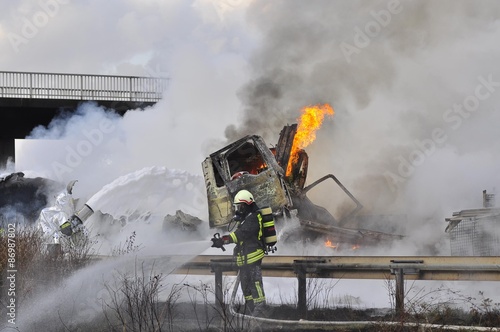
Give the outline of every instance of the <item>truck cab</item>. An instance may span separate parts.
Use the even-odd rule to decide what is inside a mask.
[[[240,190],[245,189],[251,192],[260,206],[270,206],[275,214],[282,214],[283,210],[292,206],[292,200],[285,184],[283,168],[279,165],[272,150],[267,147],[262,137],[254,135],[248,135],[213,153],[202,162],[202,167],[206,185],[209,210],[209,223],[211,228],[225,225],[229,223],[233,217],[232,206],[234,195]]]

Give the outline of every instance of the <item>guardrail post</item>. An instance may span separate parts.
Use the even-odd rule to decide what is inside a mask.
[[[217,308],[221,309],[225,307],[223,293],[223,289],[222,268],[218,266],[214,266],[213,269],[214,274],[215,272],[215,304]]]
[[[235,261],[232,257],[229,259],[225,259],[211,260],[210,266],[212,271],[215,275],[215,306],[220,309],[226,308],[225,307],[223,291],[223,272],[236,271],[237,269]]]
[[[305,271],[298,271],[297,275],[298,283],[298,310],[300,318],[305,319],[307,318],[307,286],[306,273],[303,272]]]
[[[395,291],[396,313],[397,316],[401,316],[403,315],[405,310],[404,307],[404,273],[403,269],[399,268],[400,269],[395,269],[396,288]]]
[[[294,260],[293,264],[293,268],[298,280],[298,301],[297,308],[301,319],[307,319],[307,273],[313,273],[317,274],[322,269],[321,265],[325,263],[325,260]]]
[[[294,260],[293,265],[293,270],[297,277],[298,283],[298,299],[297,308],[299,316],[302,320],[307,318],[307,278],[306,280],[307,274],[307,262],[302,260]]]
[[[420,268],[418,265],[423,263],[423,260],[391,260],[390,269],[391,269],[391,273],[395,275],[396,287],[395,291],[396,311],[396,315],[401,316],[405,313],[404,304],[404,274],[413,274],[415,275],[420,273]]]

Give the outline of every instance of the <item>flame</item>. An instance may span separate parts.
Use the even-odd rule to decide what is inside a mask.
[[[330,248],[339,249],[340,245],[338,242],[334,244],[333,244],[331,240],[327,238],[325,242],[324,243],[325,246]],[[360,245],[358,244],[354,244],[349,248],[352,250],[356,250],[360,249]]]
[[[325,246],[328,247],[333,248],[337,248],[337,245],[333,245],[331,241],[328,239],[327,240],[325,243]]]
[[[334,112],[333,108],[328,104],[324,104],[322,105],[317,105],[304,107],[302,110],[302,114],[298,120],[298,125],[296,134],[292,146],[291,153],[286,173],[287,176],[291,175],[292,165],[298,161],[298,152],[312,143],[316,138],[316,132],[322,125],[325,115],[333,116]]]

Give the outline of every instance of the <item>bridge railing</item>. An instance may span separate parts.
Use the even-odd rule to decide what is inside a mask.
[[[58,99],[91,100],[122,101],[143,102],[158,102],[163,96],[163,92],[167,89],[168,78],[121,76],[91,75],[77,74],[36,73],[0,71],[0,98]]]

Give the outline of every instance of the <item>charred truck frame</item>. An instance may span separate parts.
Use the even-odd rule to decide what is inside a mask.
[[[372,245],[385,241],[395,239],[394,235],[374,231],[359,229],[351,229],[342,227],[362,209],[362,205],[342,184],[333,174],[326,175],[309,185],[305,187],[308,165],[308,154],[303,150],[298,150],[296,158],[291,159],[292,147],[297,130],[297,124],[292,124],[284,127],[280,133],[278,142],[275,148],[268,148],[262,137],[255,135],[248,135],[209,155],[202,163],[203,172],[207,192],[209,219],[209,228],[219,228],[229,224],[233,217],[232,204],[234,195],[241,189],[249,190],[255,197],[260,206],[268,206],[272,208],[277,223],[291,216],[297,216],[303,228],[301,232],[310,236],[326,235],[330,241],[342,243]],[[307,196],[308,192],[326,179],[332,179],[352,201],[355,207],[339,221],[325,208],[314,204]]]

